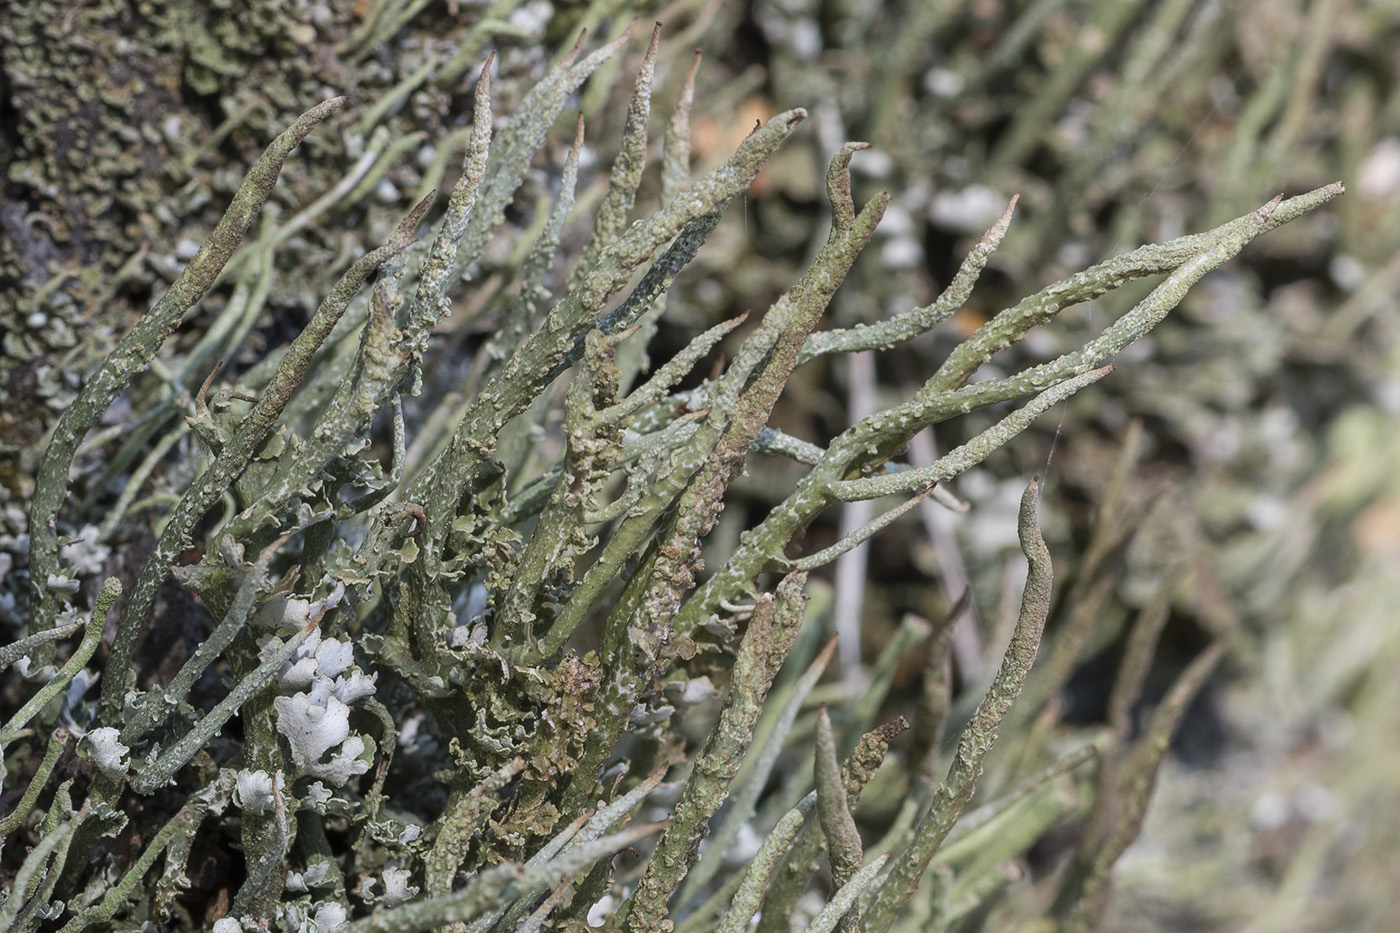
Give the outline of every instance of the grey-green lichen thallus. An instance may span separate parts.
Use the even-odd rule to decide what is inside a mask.
[[[1033,668],[1051,607],[1052,557],[1039,527],[1039,478],[1024,490],[1016,529],[1028,575],[1009,645],[942,756],[941,731],[954,722],[947,628],[916,619],[899,628],[859,697],[819,685],[835,644],[820,634],[826,604],[820,572],[1024,433],[1042,414],[1115,373],[1115,357],[1162,321],[1197,282],[1263,235],[1342,194],[1341,182],[1265,205],[1213,229],[1120,253],[1013,303],[961,339],[900,398],[820,442],[788,434],[776,414],[796,372],[842,354],[910,348],[961,310],[1013,224],[1014,196],[934,301],[858,326],[832,326],[832,306],[896,199],[883,190],[858,199],[851,175],[868,143],[832,141],[824,176],[827,239],[768,306],[698,326],[664,359],[652,339],[679,311],[681,286],[732,206],[804,131],[804,108],[774,114],[705,172],[692,171],[690,130],[701,57],[664,49],[659,25],[644,52],[593,3],[581,15],[607,38],[579,40],[545,67],[508,40],[531,21],[506,0],[490,4],[470,47],[482,64],[453,151],[461,166],[445,198],[371,185],[400,212],[371,248],[347,250],[325,295],[286,345],[230,347],[224,370],[178,327],[203,300],[224,335],[278,246],[333,236],[319,210],[285,213],[277,180],[293,151],[339,132],[357,145],[381,181],[395,176],[375,160],[418,146],[373,133],[401,107],[419,107],[433,66],[362,105],[335,96],[299,115],[250,167],[219,222],[166,291],[83,379],[35,461],[29,519],[27,634],[0,654],[44,681],[0,733],[28,787],[0,826],[26,843],[0,914],[6,928],[96,929],[138,923],[220,929],[585,930],[591,913],[624,930],[779,930],[800,917],[808,930],[893,930],[921,903],[964,917],[996,887],[998,866],[1077,813],[1090,815],[1090,839],[1053,900],[1066,929],[1093,928],[1113,863],[1136,834],[1165,743],[1225,644],[1218,641],[1181,674],[1139,739],[1126,727],[1167,602],[1143,620],[1114,697],[1114,732],[1021,758],[1003,750],[1027,742],[1071,667],[1052,650]],[[1155,275],[1155,288],[1076,348],[1030,364],[1004,353],[1061,312]],[[110,520],[90,521],[83,447],[119,409],[161,425],[90,500],[114,503]],[[715,530],[756,456],[784,457],[796,470],[781,499],[730,539]],[[911,756],[896,745],[907,719],[877,721],[903,655],[930,645]],[[342,47],[372,72],[373,50],[424,5],[374,2]],[[835,505],[890,497],[898,501],[851,535],[813,545],[803,532]],[[915,434],[972,412],[984,415],[965,440],[928,464],[904,462]],[[618,63],[635,66],[630,99],[617,121],[563,113],[616,78]],[[882,839],[854,814],[863,792],[903,781]],[[206,903],[189,885],[207,851],[220,852],[224,888]],[[677,78],[658,151],[651,134],[653,96],[672,71]],[[1100,778],[1084,804],[1058,791],[1098,762]],[[123,551],[118,570],[82,559],[96,543]],[[168,641],[170,664],[149,670],[142,646]],[[810,893],[825,850],[831,882]],[[61,668],[55,646],[83,632]],[[990,360],[1011,364],[973,382]]]

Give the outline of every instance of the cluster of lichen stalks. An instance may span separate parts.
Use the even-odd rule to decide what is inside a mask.
[[[60,531],[74,454],[105,411],[153,361],[183,315],[211,288],[251,224],[291,150],[345,102],[331,99],[302,115],[252,167],[223,219],[180,277],[88,379],[55,428],[37,476],[31,517],[29,635],[5,652],[46,683],[0,733],[26,788],[2,826],[33,844],[0,911],[7,929],[64,920],[71,931],[127,919],[200,926],[187,869],[201,839],[241,849],[242,877],[215,918],[225,927],[386,929],[580,929],[598,904],[624,929],[745,930],[761,909],[760,930],[784,930],[826,850],[831,893],[806,921],[808,929],[884,930],[905,922],[952,924],[1007,883],[1004,865],[1075,807],[1095,814],[1053,909],[1068,928],[1087,928],[1101,909],[1110,866],[1135,833],[1167,735],[1223,647],[1217,643],[1184,673],[1143,739],[1130,743],[1125,716],[1104,738],[1026,770],[974,814],[962,815],[1034,660],[1050,604],[1050,558],[1036,526],[1037,484],[1022,499],[1019,535],[1030,569],[1019,619],[1000,668],[961,733],[942,780],[911,788],[901,820],[866,851],[851,812],[903,722],[869,729],[892,665],[854,710],[815,716],[815,770],[789,770],[779,791],[762,794],[832,649],[816,650],[804,617],[806,575],[864,540],[1027,427],[1039,414],[1112,371],[1111,358],[1162,320],[1192,285],[1251,240],[1341,193],[1340,184],[1268,205],[1208,232],[1121,254],[1005,309],[957,347],[909,400],[859,421],[821,448],[767,426],[793,369],[826,354],[896,347],[955,313],[1010,225],[1014,199],[936,302],[867,327],[818,331],[826,305],[878,225],[889,195],[855,207],[846,168],[862,143],[842,146],[827,172],[831,237],[797,282],[749,329],[723,371],[685,393],[673,387],[744,319],[718,324],[648,374],[643,353],[675,277],[805,113],[790,110],[757,129],[719,169],[689,180],[690,73],[665,133],[660,209],[628,224],[646,158],[654,35],[590,241],[558,289],[551,266],[574,198],[582,120],[554,202],[497,300],[499,326],[473,362],[469,392],[406,424],[403,398],[417,395],[432,336],[571,94],[622,42],[561,61],[493,140],[487,63],[461,174],[426,251],[409,251],[432,197],[410,210],[387,244],[352,264],[295,340],[215,394],[206,380],[175,437],[196,436],[197,471],[162,518],[158,541],[122,605],[95,704],[82,698],[103,625],[124,587],[109,577],[83,619]],[[1063,309],[1150,274],[1166,279],[1083,348],[1004,378],[968,383],[981,364]],[[171,572],[202,599],[214,622],[205,641],[165,686],[136,690],[132,664],[160,586]],[[700,548],[749,456],[782,455],[811,466],[789,495],[697,584]],[[924,427],[1003,401],[1031,400],[929,467],[890,462]],[[906,501],[834,546],[804,557],[789,556],[803,529],[828,506],[895,495]],[[915,737],[933,768],[948,704],[947,632],[933,634],[927,704]],[[1165,608],[1146,616],[1114,697],[1121,713],[1137,694]],[[729,681],[708,739],[695,750],[680,731],[681,709],[708,701],[712,677]],[[1098,752],[1100,772],[1091,802],[1065,804],[1051,791]],[[568,372],[558,456],[536,440],[557,405],[550,387]],[[131,477],[112,524],[178,440],[158,443]],[[192,706],[190,690],[209,669],[222,671],[226,692],[212,709]],[[54,766],[75,735],[91,767],[77,780],[57,781]],[[375,420],[387,414],[394,435],[388,464],[367,454]],[[648,854],[631,877],[615,877],[612,856],[634,845]],[[737,865],[739,830],[753,822],[767,834]],[[56,644],[88,622],[81,642],[56,670]],[[1026,697],[1042,704],[1057,687],[1053,673]],[[666,820],[618,827],[663,805]],[[756,586],[765,573],[783,575],[771,593]],[[698,849],[727,800],[702,861]],[[197,544],[198,563],[176,565]]]

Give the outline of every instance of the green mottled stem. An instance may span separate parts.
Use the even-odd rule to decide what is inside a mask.
[[[1340,182],[1283,202],[1281,194],[1257,210],[1204,233],[1183,237],[1164,244],[1144,246],[1104,262],[1048,288],[997,314],[950,354],[920,395],[932,395],[958,388],[993,354],[1024,338],[1029,331],[1064,308],[1101,296],[1137,278],[1152,274],[1174,273],[1150,296],[1083,349],[1084,358],[1101,362],[1127,345],[1118,343],[1126,333],[1139,338],[1182,300],[1187,290],[1207,273],[1237,255],[1252,239],[1330,200],[1345,190]]]
[[[506,423],[528,407],[539,391],[562,371],[582,334],[592,327],[608,298],[627,283],[635,271],[697,218],[710,213],[748,186],[760,167],[805,117],[805,111],[795,110],[780,115],[749,137],[729,161],[686,190],[673,204],[633,226],[602,253],[587,279],[555,305],[543,326],[486,382],[472,407],[460,423],[448,448],[413,482],[405,495],[406,500],[426,503],[430,537],[443,537],[443,521],[454,513],[482,458],[493,448],[495,436]]]
[[[6,838],[23,824],[31,813],[40,793],[46,789],[48,780],[54,769],[60,756],[67,748],[70,734],[66,728],[58,727],[50,736],[42,759],[11,813],[0,820],[0,838]],[[13,891],[24,891],[24,886],[17,885]],[[0,922],[0,928],[9,929]],[[0,754],[3,754],[3,746],[0,746]]]
[[[194,483],[177,504],[153,552],[139,576],[118,627],[102,685],[100,713],[104,722],[116,721],[132,676],[131,664],[144,619],[171,564],[188,545],[195,526],[245,470],[258,448],[267,438],[308,369],[312,359],[368,276],[388,259],[413,245],[412,232],[430,202],[426,198],[401,222],[388,244],[365,255],[347,270],[282,357],[274,376],[253,408],[218,452],[216,459]]]
[[[74,833],[88,814],[90,803],[85,800],[81,810],[70,819],[40,834],[38,842],[25,856],[10,885],[10,894],[0,906],[0,928],[8,931],[27,928],[38,928],[38,919],[34,914],[38,905],[48,899],[34,897],[34,893],[43,893],[42,886],[58,875],[56,869],[62,867]]]
[[[860,501],[888,495],[905,495],[918,491],[930,491],[933,484],[946,481],[967,471],[1027,428],[1038,417],[1050,408],[1114,371],[1115,366],[1109,365],[1065,381],[1043,392],[1027,404],[968,442],[949,452],[927,467],[856,480],[839,481],[831,484],[829,489],[831,497],[840,501]]]
[[[668,649],[644,659],[638,658],[630,634],[634,629],[656,645],[674,645],[673,624],[677,608],[693,588],[699,543],[718,519],[728,485],[740,471],[750,445],[763,428],[792,371],[801,348],[862,248],[869,242],[889,200],[887,193],[870,200],[857,215],[851,195],[848,168],[852,154],[865,145],[851,142],[836,154],[826,175],[834,222],[828,241],[790,293],[774,304],[757,330],[743,345],[719,386],[705,423],[696,435],[710,452],[682,493],[651,547],[642,579],[634,579],[628,591],[626,615],[616,608],[604,635],[605,654],[613,660],[607,683],[608,717],[601,717],[595,747],[586,753],[567,799],[583,792],[574,788],[594,779],[593,768],[602,763],[621,734],[637,691],[660,676]],[[762,137],[766,126],[752,133],[740,151]],[[652,898],[647,911],[653,914],[666,906]]]
[[[493,52],[482,69],[475,91],[472,131],[463,160],[462,176],[454,187],[446,213],[419,274],[418,287],[404,326],[404,345],[417,351],[421,349],[433,327],[445,316],[449,308],[448,287],[454,282],[458,248],[473,214],[479,192],[485,179],[491,140],[491,107],[489,70],[494,58]]]
[[[734,403],[725,398],[731,390],[720,389],[713,411],[729,421],[711,459],[682,496],[671,536],[671,554],[687,554],[717,521],[727,486],[741,469],[753,440],[761,433],[798,360],[801,348],[860,252],[870,240],[890,200],[887,192],[872,198],[857,215],[850,191],[849,164],[854,153],[868,144],[848,143],[834,156],[827,174],[827,188],[833,214],[833,228],[826,244],[791,291],[773,306],[756,337],[773,328],[772,349],[762,349],[767,360]],[[672,627],[672,606],[679,605],[693,585],[692,557],[670,562],[655,579],[646,606],[659,617],[664,614],[666,628]],[[734,362],[739,368],[752,345],[756,353],[760,345],[750,341]]]
[[[673,199],[683,190],[688,178],[690,169],[690,117],[693,105],[695,80],[702,57],[702,51],[696,48],[691,65],[684,79],[665,132],[662,165],[662,202],[668,202]]]
[[[577,118],[575,136],[563,168],[559,192],[552,206],[544,228],[522,265],[518,278],[520,282],[519,294],[502,326],[487,342],[487,355],[493,360],[504,360],[517,349],[534,321],[536,313],[550,295],[546,282],[557,251],[565,222],[574,202],[579,160],[585,136],[584,122],[581,113]]]
[[[836,928],[843,918],[849,917],[856,907],[857,900],[872,885],[890,857],[886,854],[878,857],[858,872],[835,894],[824,908],[812,920],[806,928],[809,933],[829,933]]]
[[[284,535],[265,548],[245,575],[223,619],[200,645],[165,688],[151,691],[133,700],[126,708],[127,717],[121,728],[121,741],[128,745],[138,744],[185,697],[205,670],[218,659],[247,621],[260,588],[265,584],[267,571],[277,551],[291,535]]]
[[[491,798],[501,790],[525,768],[524,758],[516,757],[475,787],[454,789],[450,795],[443,816],[438,823],[438,833],[425,859],[425,890],[429,896],[443,896],[451,891],[453,879],[467,855],[473,838],[496,804]]]
[[[803,464],[812,465],[818,464],[826,453],[825,449],[816,444],[794,437],[771,427],[761,431],[750,447],[751,452],[783,456]]]
[[[722,339],[745,322],[749,316],[746,312],[733,319],[715,325],[693,338],[687,346],[654,372],[647,382],[629,393],[626,398],[599,413],[605,419],[616,422],[631,416],[642,408],[659,402],[672,387],[689,373],[696,363],[712,350]]]
[[[835,739],[829,718],[824,705],[818,711],[815,738],[814,774],[818,800],[819,824],[826,840],[834,884],[838,887],[846,885],[859,873],[863,859],[862,843],[844,790]],[[855,933],[859,930],[860,914],[858,906],[853,906],[839,923],[843,933]]]
[[[114,577],[109,577],[104,582],[95,601],[82,641],[57,675],[32,696],[0,729],[0,756],[4,753],[5,743],[4,737],[13,735],[27,724],[34,716],[63,691],[94,654],[100,641],[107,614],[115,604],[122,591],[121,583]]]
[[[1100,294],[1135,277],[1175,269],[1151,294],[1082,349],[1001,380],[962,385],[974,369],[997,349],[1019,339],[1033,322],[1058,309],[1057,299],[1035,309],[1023,305],[995,317],[955,353],[911,400],[858,422],[831,443],[821,464],[806,476],[786,501],[774,509],[759,527],[742,535],[739,548],[682,608],[675,627],[684,634],[719,613],[723,601],[741,598],[761,571],[783,566],[783,550],[832,501],[833,487],[851,491],[881,489],[886,479],[906,494],[922,487],[918,484],[901,485],[890,476],[848,481],[848,473],[860,466],[874,466],[928,425],[999,402],[1039,392],[1088,373],[1155,327],[1203,275],[1233,257],[1253,238],[1299,216],[1341,194],[1345,187],[1339,182],[1284,201],[1274,200],[1252,213],[1206,233],[1179,238],[1163,245],[1143,247],[1070,279],[1077,294]],[[873,486],[840,486],[846,482],[872,482]],[[1040,294],[1061,289],[1058,284]]]
[[[746,758],[744,771],[736,776],[729,804],[718,827],[710,839],[709,846],[715,851],[729,851],[754,816],[758,801],[785,747],[793,725],[804,703],[822,675],[836,647],[836,639],[832,638],[796,682],[787,688],[785,701],[781,686],[770,695],[770,707],[782,700],[778,714],[769,726],[762,722],[756,728],[753,745],[756,752]],[[676,901],[683,909],[704,889],[723,866],[719,860],[701,860],[690,871]]]
[[[469,921],[488,911],[513,902],[527,889],[540,886],[551,887],[658,831],[665,824],[644,824],[570,849],[551,861],[533,867],[517,864],[501,865],[482,872],[460,891],[440,897],[416,901],[399,907],[378,911],[342,928],[343,933],[407,933],[432,930],[451,923]]]
[[[282,793],[273,793],[273,814],[255,821],[245,818],[242,824],[242,839],[247,873],[233,900],[230,911],[234,916],[251,918],[260,928],[267,926],[269,917],[281,895],[283,884],[283,865],[291,843],[291,822],[293,815],[288,813],[286,798]]]
[[[535,640],[533,622],[545,589],[563,580],[572,580],[577,555],[591,549],[596,540],[584,532],[584,512],[600,493],[622,449],[621,433],[616,424],[601,416],[597,406],[615,400],[618,387],[613,347],[599,330],[588,331],[585,361],[568,389],[563,429],[567,443],[562,473],[521,557],[513,579],[499,603],[491,644],[498,651],[511,642],[531,646]]]
[[[654,27],[650,42],[637,77],[625,120],[618,154],[611,167],[608,190],[597,210],[593,232],[575,267],[575,278],[586,275],[607,247],[618,239],[626,225],[646,163],[647,132],[650,114],[652,84],[662,25],[658,22]],[[570,281],[570,287],[576,287],[580,282]]]
[[[68,492],[68,470],[80,442],[113,401],[145,369],[183,316],[212,286],[268,197],[288,156],[316,125],[342,107],[347,99],[338,96],[303,113],[292,126],[271,143],[245,177],[226,212],[177,280],[120,342],[58,420],[38,471],[30,516],[31,632],[52,628],[56,607],[48,592],[49,578],[57,571],[57,512]]]
[[[946,320],[964,305],[982,271],[1008,230],[1019,198],[1018,194],[1012,200],[1000,218],[968,253],[951,283],[934,303],[874,324],[847,329],[816,332],[809,337],[799,359],[799,365],[821,356],[836,352],[853,352],[892,348],[930,330]]]
[[[658,786],[670,766],[664,764],[628,792],[593,814],[586,811],[535,853],[525,864],[527,868],[533,868],[553,860],[561,853],[593,842],[631,811]],[[545,885],[537,884],[522,890],[520,898],[510,910],[502,908],[481,917],[468,928],[467,933],[484,933],[498,926],[502,929],[519,929],[518,924],[528,908],[545,890]]]
[[[704,438],[697,437],[667,463],[667,469],[650,481],[638,480],[638,494],[627,496],[633,501],[621,523],[609,536],[606,544],[552,624],[539,648],[525,655],[525,663],[536,663],[538,659],[551,658],[561,651],[575,630],[596,608],[598,597],[617,580],[617,575],[630,556],[640,548],[655,529],[657,521],[706,461],[715,439],[710,434],[707,445]]]
[[[560,61],[515,107],[515,115],[494,141],[476,208],[458,245],[451,271],[452,280],[460,279],[480,253],[492,231],[505,220],[505,210],[528,171],[533,158],[573,92],[606,61],[625,45],[630,34],[630,27],[621,37],[574,62],[578,49]]]
[[[600,318],[599,325],[606,333],[617,333],[634,324],[640,317],[648,312],[669,289],[673,283],[675,275],[691,261],[720,220],[730,200],[726,200],[716,210],[691,222],[647,272],[629,297],[616,310]]]
[[[251,696],[281,673],[281,669],[294,655],[298,647],[319,623],[319,616],[268,655],[257,668],[239,680],[233,690],[176,743],[160,753],[158,757],[144,765],[130,782],[131,788],[138,793],[149,793],[171,781],[175,772],[192,758],[241,709]]]
[[[817,793],[809,793],[795,807],[788,811],[766,835],[763,844],[751,860],[738,890],[716,929],[716,933],[744,933],[749,929],[754,914],[758,912],[774,872],[782,862],[817,803]]]
[[[23,658],[40,645],[63,640],[76,632],[84,624],[78,620],[60,628],[55,628],[31,634],[0,647],[0,671],[7,669],[21,658]]]
[[[143,845],[130,867],[117,883],[109,887],[100,903],[79,912],[62,928],[61,933],[77,933],[82,930],[103,925],[111,919],[129,898],[143,890],[146,874],[165,850],[179,834],[193,834],[199,823],[192,807],[186,807],[177,813],[151,838]]]
[[[699,843],[707,833],[708,822],[729,794],[731,780],[736,775],[762,709],[763,702],[802,622],[804,598],[800,595],[806,574],[793,574],[780,583],[777,599],[766,593],[757,603],[735,663],[730,691],[716,727],[694,765],[676,808],[674,823],[664,832],[626,909],[625,929],[639,933],[659,929],[668,914],[668,901],[697,856]]]
[[[891,524],[904,514],[916,507],[933,492],[934,487],[930,485],[921,492],[895,508],[891,509],[831,546],[810,556],[790,562],[793,569],[810,571],[833,561],[857,547]]]

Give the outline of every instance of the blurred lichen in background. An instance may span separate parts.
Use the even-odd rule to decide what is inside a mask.
[[[0,621],[5,627],[5,925],[232,924],[327,930],[355,917],[392,929],[581,927],[591,912],[628,928],[743,929],[761,904],[760,928],[971,929],[1037,921],[1075,929],[1387,928],[1394,777],[1397,544],[1395,303],[1400,179],[1394,14],[1363,3],[911,3],[380,3],[30,4],[6,9],[0,405]],[[72,625],[115,609],[106,649]],[[1121,369],[1047,420],[1034,417],[1101,376],[1114,358]],[[627,31],[635,15],[666,22],[659,46]],[[1053,606],[1037,501],[1056,569]],[[1030,396],[1022,411],[982,407]]]

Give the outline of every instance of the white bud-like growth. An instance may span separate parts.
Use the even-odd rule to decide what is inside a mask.
[[[285,775],[279,771],[274,776],[263,770],[252,771],[242,770],[237,773],[235,794],[240,807],[245,811],[251,813],[264,813],[270,811],[275,803],[275,795],[285,787]]]
[[[126,773],[129,766],[129,755],[130,749],[119,741],[120,731],[111,727],[100,727],[92,730],[86,736],[89,758],[102,773],[109,776],[118,776]]]

